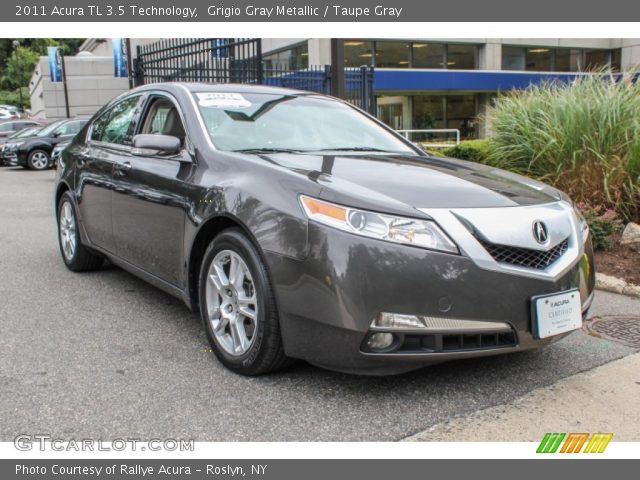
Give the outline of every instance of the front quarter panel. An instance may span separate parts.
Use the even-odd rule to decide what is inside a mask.
[[[199,158],[200,178],[192,199],[193,207],[188,216],[187,246],[192,243],[193,238],[207,221],[223,216],[231,218],[245,227],[262,251],[301,260],[307,256],[308,230],[308,222],[298,201],[299,194],[319,195],[321,187],[306,177],[293,174],[289,171],[268,165],[263,159],[246,157],[240,158],[217,151],[209,151],[206,158]]]

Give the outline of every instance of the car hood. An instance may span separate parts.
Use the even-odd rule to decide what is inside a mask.
[[[560,199],[558,191],[539,182],[498,169],[465,161],[442,157],[378,154],[328,155],[283,153],[279,154],[260,155],[264,160],[306,176],[323,186],[322,197],[329,199],[389,205],[398,204],[415,208],[446,208],[503,207],[549,203]]]

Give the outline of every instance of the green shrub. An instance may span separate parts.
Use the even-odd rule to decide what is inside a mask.
[[[612,235],[623,230],[624,223],[616,212],[610,209],[606,209],[602,207],[598,208],[592,208],[582,203],[577,205],[589,226],[594,248],[600,250],[611,247],[612,241]]]
[[[488,163],[489,159],[490,148],[491,148],[489,140],[481,139],[483,140],[468,140],[460,142],[460,144],[442,149],[440,153],[445,156],[465,160],[486,164]]]
[[[498,97],[493,107],[488,110],[487,119],[492,136],[488,162],[502,168],[537,178],[565,191],[575,200],[594,208],[602,207],[613,209],[628,220],[638,218],[640,211],[640,82],[634,82],[639,72],[630,72],[618,78],[604,72],[580,77],[570,85],[558,83],[533,86],[526,90],[514,92]]]

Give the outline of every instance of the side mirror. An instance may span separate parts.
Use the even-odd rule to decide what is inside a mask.
[[[173,136],[156,134],[140,134],[133,137],[133,145],[132,154],[142,156],[169,156],[178,154],[181,150],[181,142],[179,138]]]
[[[60,137],[61,133],[60,131],[55,131],[50,135],[54,138]]]

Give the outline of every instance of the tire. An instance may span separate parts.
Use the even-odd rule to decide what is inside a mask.
[[[27,167],[32,170],[45,170],[49,168],[50,164],[50,155],[45,150],[37,149],[32,151],[28,154],[27,161]]]
[[[58,204],[57,216],[58,228],[58,238],[60,251],[63,261],[69,270],[76,272],[91,271],[99,269],[102,265],[104,261],[104,257],[90,250],[82,244],[78,229],[77,213],[71,196],[69,192],[65,192],[62,196]]]
[[[291,364],[292,360],[285,356],[282,343],[276,302],[268,274],[260,255],[252,243],[240,229],[232,228],[224,231],[214,238],[205,252],[201,265],[199,279],[199,300],[201,317],[211,348],[221,363],[234,372],[245,375],[259,375],[279,370]],[[232,269],[237,268],[238,275],[233,275]],[[242,314],[252,312],[255,318]],[[237,341],[244,336],[244,341]]]

